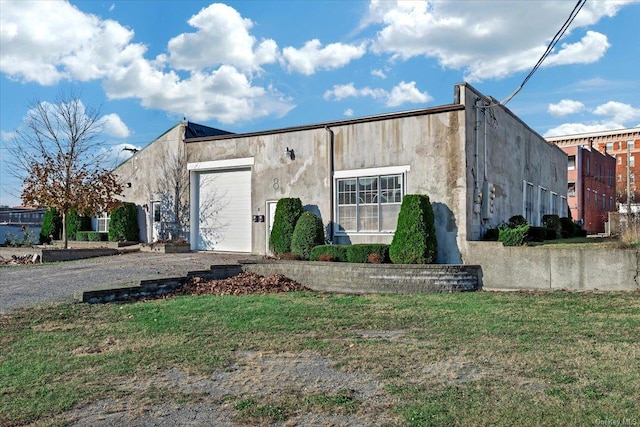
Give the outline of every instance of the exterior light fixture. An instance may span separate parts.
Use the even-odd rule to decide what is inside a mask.
[[[291,160],[295,160],[295,153],[293,148],[289,149],[291,148],[286,147],[285,152],[285,153]]]

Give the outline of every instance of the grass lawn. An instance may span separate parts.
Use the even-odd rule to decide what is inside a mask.
[[[356,415],[372,412],[387,425],[418,426],[477,426],[640,425],[640,293],[468,293],[432,295],[335,295],[310,292],[266,295],[186,297],[124,304],[93,305],[79,304],[49,306],[22,310],[0,317],[0,426],[25,424],[64,425],[64,413],[97,401],[132,397],[145,406],[169,401],[184,405],[227,405],[237,423],[260,425],[285,422],[303,413]],[[174,372],[201,379],[226,378],[245,355],[287,355],[288,360],[325,361],[336,377],[362,378],[379,385],[374,403],[360,389],[340,386],[322,393],[307,391],[292,384],[276,394],[234,390],[214,397],[196,389],[169,387],[158,381],[148,388],[132,386]],[[269,370],[263,364],[256,377]]]

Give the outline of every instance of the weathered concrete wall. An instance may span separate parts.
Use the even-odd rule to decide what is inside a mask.
[[[504,247],[500,242],[469,242],[466,257],[467,262],[482,265],[483,289],[576,290],[627,291],[640,289],[638,251],[630,249],[559,248],[549,246],[531,247]]]
[[[533,206],[534,210],[534,225],[540,221],[538,210],[539,204],[539,186],[547,190],[547,197],[553,192],[558,193],[558,203],[562,203],[560,196],[566,197],[567,187],[567,156],[560,148],[548,142],[523,122],[509,110],[501,105],[494,99],[485,97],[467,84],[460,86],[460,102],[465,105],[466,120],[467,200],[468,230],[469,240],[479,240],[487,230],[507,221],[513,215],[524,215],[523,181],[532,182],[534,190]],[[495,186],[494,213],[491,219],[483,219],[478,206],[474,213],[474,188],[482,189],[484,178]],[[479,108],[490,103],[489,108]]]
[[[184,123],[180,123],[166,132],[142,150],[120,165],[113,171],[124,185],[123,192],[123,200],[135,203],[138,207],[139,238],[141,242],[148,242],[153,240],[150,225],[152,221],[149,205],[155,194],[167,191],[165,182],[168,169],[171,165],[167,164],[169,160],[174,160],[178,156],[184,153]],[[185,193],[185,201],[188,208],[188,176],[185,169],[185,184],[187,187]],[[185,168],[187,164],[183,162]]]

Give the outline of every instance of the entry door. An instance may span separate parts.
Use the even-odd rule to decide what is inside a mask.
[[[277,201],[267,201],[266,206],[266,252],[268,254],[272,253],[269,246],[269,240],[270,236],[273,226],[275,216]]]

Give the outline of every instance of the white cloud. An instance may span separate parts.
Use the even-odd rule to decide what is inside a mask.
[[[621,129],[625,127],[622,124],[614,122],[604,122],[600,123],[591,124],[577,123],[566,123],[547,131],[544,135],[544,137],[550,137],[588,133],[603,131]]]
[[[597,107],[593,110],[593,114],[605,116],[610,116],[615,121],[623,123],[627,123],[640,118],[640,109],[632,107],[631,105],[614,101],[610,101]]]
[[[502,2],[465,2],[462,8],[460,1],[448,0],[432,2],[421,1],[395,2],[371,0],[366,25],[381,25],[371,49],[376,53],[388,53],[395,59],[407,59],[417,56],[431,57],[437,60],[442,67],[464,70],[466,80],[473,81],[504,77],[519,71],[530,70],[545,50],[552,37],[568,17],[574,5],[568,2],[546,1],[524,2],[511,2],[507,8]],[[606,35],[589,31],[579,42],[568,42],[570,32],[564,35],[565,41],[549,57],[544,66],[593,62],[601,58],[609,46]],[[571,31],[593,24],[606,16],[614,16],[623,5],[634,0],[614,2],[604,0],[587,2],[571,27]]]
[[[8,131],[0,131],[0,139],[1,141],[6,142],[10,141],[14,139],[16,135],[16,132],[14,131],[6,132]]]
[[[126,138],[130,136],[130,130],[117,114],[109,114],[102,117],[99,122],[103,130],[106,135],[118,138]]]
[[[128,159],[133,155],[135,150],[140,151],[142,147],[133,145],[128,143],[121,143],[113,146],[108,149],[101,149],[99,155],[100,158],[104,159],[104,164],[108,167],[114,168],[122,163]]]
[[[323,97],[326,101],[332,99],[337,101],[351,97],[370,97],[376,100],[382,100],[387,107],[396,107],[406,103],[425,103],[431,101],[432,97],[426,92],[420,92],[415,86],[415,81],[407,83],[402,81],[389,92],[383,89],[377,88],[373,89],[368,87],[358,89],[351,83],[344,85],[334,85],[333,89],[325,91]]]
[[[3,1],[0,19],[0,46],[0,71],[6,73],[8,77],[27,82],[36,82],[42,85],[52,85],[64,79],[85,81],[105,77],[112,70],[142,55],[146,49],[143,45],[130,43],[134,33],[113,20],[101,20],[94,15],[86,14],[67,2],[53,1],[18,2],[14,1]]]
[[[581,111],[585,108],[584,104],[578,101],[571,100],[567,99],[562,99],[559,103],[555,104],[549,104],[547,110],[552,116],[560,117],[568,115],[577,113]]]
[[[349,108],[345,110],[343,114],[348,117],[352,117],[354,115],[354,111],[350,108]]]
[[[312,75],[318,70],[328,70],[340,68],[348,64],[353,60],[361,58],[366,52],[366,44],[361,44],[357,46],[339,43],[335,43],[322,47],[320,40],[314,39],[309,41],[300,49],[289,47],[284,48],[282,53],[283,61],[283,65],[291,72],[297,72],[306,75]]]
[[[233,66],[247,72],[260,70],[261,65],[275,62],[277,57],[277,43],[271,39],[265,40],[256,45],[257,39],[248,32],[254,25],[252,21],[243,17],[232,7],[217,3],[204,8],[197,14],[191,17],[187,23],[198,30],[194,33],[183,33],[173,38],[168,42],[169,62],[177,69],[196,71],[206,69],[224,64]]]
[[[386,104],[389,107],[394,107],[399,106],[405,103],[427,103],[433,99],[428,93],[419,91],[415,86],[415,82],[414,81],[407,83],[403,81],[400,84],[394,87],[388,97]]]
[[[371,75],[378,77],[382,79],[386,79],[387,77],[383,70],[379,69],[375,69],[371,71]]]

